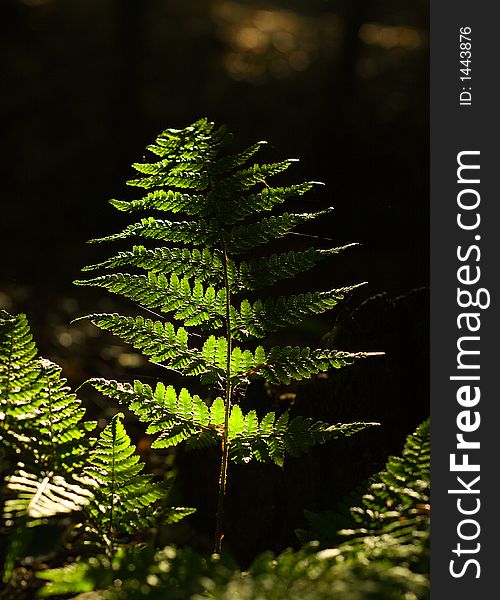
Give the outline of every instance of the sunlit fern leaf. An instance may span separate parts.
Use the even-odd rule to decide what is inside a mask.
[[[152,447],[163,448],[172,446],[184,441],[189,441],[192,445],[206,446],[215,444],[218,440],[220,435],[220,424],[214,419],[207,406],[200,397],[195,395],[191,396],[186,389],[182,389],[180,393],[176,392],[172,386],[165,387],[162,383],[158,383],[154,391],[149,385],[136,381],[134,385],[101,379],[93,379],[89,381],[100,392],[124,404],[143,421],[150,423],[146,433],[159,434]]]
[[[186,169],[179,169],[174,167],[167,172],[131,180],[127,182],[128,185],[141,187],[148,189],[160,186],[170,186],[182,189],[189,189],[197,192],[206,190],[209,184],[209,179],[206,173],[202,173],[195,171],[190,171]]]
[[[221,369],[217,356],[217,339],[210,336],[201,349],[192,346],[187,342],[191,341],[187,332],[183,327],[177,329],[170,323],[165,323],[140,317],[123,317],[117,314],[96,314],[89,317],[91,321],[102,329],[118,335],[125,341],[150,358],[153,362],[162,364],[165,368],[180,372],[186,375],[217,374]]]
[[[191,216],[197,215],[206,216],[207,212],[207,208],[204,196],[200,195],[183,193],[178,191],[155,190],[149,193],[141,199],[130,201],[110,200],[110,204],[119,210],[127,212],[132,212],[142,210],[149,210],[170,211],[173,213],[182,213]]]
[[[13,316],[3,310],[0,314],[0,434],[4,443],[9,443],[4,439],[5,431],[9,429],[17,417],[24,414],[35,401],[39,404],[38,394],[42,386],[40,379],[40,366],[37,360],[37,350],[32,337],[25,314]]]
[[[161,513],[162,518],[161,520],[167,524],[171,525],[179,522],[186,517],[196,512],[196,508],[186,507],[169,507]]]
[[[234,314],[233,333],[235,339],[258,338],[266,337],[267,334],[286,326],[299,323],[309,316],[320,314],[335,307],[345,296],[361,285],[336,289],[325,292],[311,292],[303,294],[258,300],[251,305],[246,299],[241,302],[239,313]]]
[[[262,185],[268,178],[278,174],[288,169],[297,160],[291,159],[276,163],[268,164],[255,164],[248,168],[236,171],[225,178],[220,180],[215,184],[214,189],[215,194],[223,199],[229,198],[236,193],[244,192],[252,188],[258,184]]]
[[[103,287],[155,311],[163,312],[187,328],[197,328],[207,332],[224,331],[228,298],[231,335],[235,341],[255,337],[263,337],[281,327],[298,323],[308,316],[332,309],[351,288],[251,301],[232,298],[246,289],[258,289],[311,268],[320,260],[343,249],[319,250],[313,249],[274,255],[267,258],[238,261],[236,257],[289,233],[296,227],[331,210],[302,213],[283,213],[248,222],[246,217],[258,215],[307,192],[314,186],[314,182],[278,187],[271,186],[268,180],[292,165],[294,160],[265,164],[244,165],[260,149],[261,142],[237,154],[225,154],[225,148],[232,140],[223,127],[218,129],[204,118],[189,127],[165,130],[149,149],[161,159],[134,165],[143,176],[132,183],[154,189],[142,199],[128,203],[113,201],[120,209],[127,210],[158,208],[172,214],[178,212],[205,217],[186,221],[172,221],[148,217],[103,240],[117,240],[136,235],[183,245],[175,248],[146,248],[137,246],[97,265],[104,268],[138,267],[147,271],[147,275],[119,272],[76,282],[82,285]],[[185,374],[196,374],[213,383],[223,374],[227,352],[217,342],[215,368],[205,345],[201,350],[202,360],[196,358],[196,349],[191,345],[188,355],[181,349],[176,366],[170,361],[176,346],[165,342],[157,324],[151,329],[150,322],[112,321],[106,316],[91,315],[94,323],[121,336],[156,362]],[[298,357],[295,349],[272,350],[266,363],[250,359],[250,351],[233,348],[230,378],[236,385],[258,375],[277,383],[285,383],[352,362],[354,355],[339,352],[331,355],[307,349]],[[211,181],[209,188],[193,196],[180,191],[171,177],[184,177]],[[257,184],[261,188],[246,193]],[[204,248],[189,249],[190,244]]]
[[[222,236],[228,252],[232,255],[236,255],[243,254],[259,246],[266,244],[272,240],[283,237],[292,232],[294,228],[329,212],[331,209],[326,210],[313,213],[285,213],[281,215],[266,217],[254,223],[235,226],[226,233],[224,231]]]
[[[99,238],[92,240],[93,243],[114,241],[134,237],[142,237],[148,239],[160,240],[175,243],[184,243],[196,246],[204,245],[210,242],[214,236],[214,232],[210,225],[210,223],[203,219],[195,221],[172,221],[156,219],[153,217],[148,217],[125,228],[122,232]]]
[[[123,317],[117,314],[97,314],[88,316],[100,328],[116,334],[142,352],[152,360],[168,369],[187,375],[212,375],[212,381],[223,375],[227,360],[226,338],[210,336],[199,349],[189,344],[190,337],[183,328],[175,329],[172,324],[143,318]],[[307,347],[273,347],[267,354],[261,346],[253,352],[235,347],[232,351],[230,364],[231,368],[230,375],[235,384],[239,382],[261,377],[273,383],[288,383],[293,379],[298,380],[310,377],[315,374],[350,364],[359,359],[372,356],[376,353],[354,353],[325,349],[311,349]]]
[[[430,503],[430,421],[428,420],[419,426],[415,432],[407,438],[402,455],[390,457],[384,470],[376,476],[363,500],[362,506],[351,509],[355,525],[352,530],[345,530],[346,535],[358,535],[366,531],[374,535],[386,532],[403,537],[414,529],[426,529],[429,517]]]
[[[216,291],[213,286],[204,286],[202,282],[194,280],[193,284],[185,277],[181,279],[175,274],[171,275],[169,279],[162,274],[157,275],[150,271],[148,275],[136,275],[124,276],[120,274],[105,275],[86,281],[85,285],[99,286],[126,297],[152,310],[158,310],[166,314],[171,314],[174,319],[184,321],[186,326],[191,326],[203,324],[205,328],[212,329],[222,327],[225,310],[225,290]]]
[[[146,433],[158,436],[151,446],[159,448],[169,447],[185,441],[189,448],[199,448],[213,445],[222,440],[224,419],[224,404],[222,398],[217,398],[210,407],[198,396],[192,395],[184,388],[178,394],[173,387],[158,383],[155,388],[137,381],[132,384],[93,378],[90,382],[100,392],[124,404],[143,421],[150,423]],[[248,462],[253,459],[263,462],[274,462],[282,467],[286,453],[296,456],[306,452],[312,446],[340,436],[349,436],[376,423],[355,423],[332,425],[299,417],[289,420],[288,413],[283,413],[277,420],[274,413],[267,413],[260,422],[253,410],[245,415],[236,403],[231,409],[229,419],[228,441],[232,458],[237,462]]]
[[[247,196],[238,195],[228,201],[224,205],[224,210],[221,216],[224,223],[228,225],[233,225],[241,221],[254,214],[270,211],[277,206],[283,204],[290,199],[298,197],[312,189],[317,182],[307,182],[302,184],[285,187],[266,187],[258,193]]]
[[[239,153],[226,156],[217,160],[214,166],[214,173],[218,175],[233,171],[234,169],[247,163],[260,149],[264,145],[268,143],[264,141],[260,141]]]
[[[135,246],[129,251],[121,252],[107,260],[84,268],[84,271],[103,269],[113,269],[128,266],[140,268],[155,274],[174,274],[214,285],[222,285],[224,278],[223,257],[219,250],[158,247],[154,249],[148,249],[143,246]],[[272,285],[283,279],[291,278],[300,273],[309,270],[321,261],[346,249],[356,246],[356,244],[349,244],[341,247],[324,250],[312,248],[299,252],[292,251],[242,262],[237,266],[231,259],[228,264],[230,290],[235,293],[247,290],[255,290]],[[94,285],[99,286],[107,281],[99,279],[93,280],[77,280],[78,285]]]
[[[281,280],[293,277],[298,274],[309,270],[321,261],[348,248],[357,245],[353,243],[341,247],[324,250],[312,248],[299,252],[292,251],[240,262],[238,272],[233,281],[234,291],[249,290],[255,290],[272,285]]]
[[[116,414],[100,435],[97,443],[89,457],[87,465],[84,470],[85,475],[93,481],[94,498],[86,509],[90,516],[87,529],[93,536],[93,540],[115,540],[126,534],[132,534],[156,525],[155,505],[165,494],[168,487],[167,483],[154,483],[151,475],[143,474],[144,465],[140,461],[121,421],[123,414]]]
[[[16,462],[21,461],[30,472],[44,474],[52,472],[60,474],[72,471],[85,461],[85,452],[91,442],[88,433],[94,429],[96,423],[83,421],[85,411],[62,377],[60,367],[48,360],[39,358],[24,314],[13,317],[4,312],[0,321],[0,376],[1,412],[3,426],[0,430],[0,438]]]
[[[137,267],[156,274],[165,274],[170,273],[195,279],[201,282],[207,281],[212,284],[222,284],[224,274],[221,253],[211,252],[207,249],[163,248],[147,249],[143,246],[134,246],[131,251],[123,252],[101,263],[84,268],[85,271],[103,268],[111,269],[126,266]],[[85,286],[85,280],[80,283]]]
[[[7,491],[16,493],[16,497],[6,500],[4,508],[4,519],[9,520],[25,516],[35,519],[45,518],[63,513],[68,513],[81,510],[91,502],[93,494],[88,487],[88,481],[65,477],[51,473],[42,478],[38,475],[31,474],[23,470],[19,470],[6,479]]]
[[[251,373],[251,377],[262,377],[271,383],[280,384],[288,384],[293,380],[307,379],[316,374],[327,371],[332,368],[339,368],[353,364],[356,360],[377,355],[377,353],[351,353],[343,351],[324,349],[313,349],[306,347],[293,347],[289,346],[281,347],[272,347],[266,357],[265,351],[257,349],[255,354],[256,360]]]

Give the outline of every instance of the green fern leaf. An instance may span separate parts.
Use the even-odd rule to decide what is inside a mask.
[[[222,284],[224,277],[222,258],[216,252],[212,253],[207,249],[200,250],[196,249],[190,250],[186,248],[158,248],[151,250],[147,249],[143,246],[134,246],[131,251],[123,252],[109,259],[98,264],[89,266],[84,269],[86,271],[104,268],[108,269],[129,266],[137,267],[156,274],[174,273],[203,282],[207,281],[212,284]],[[85,285],[87,281],[78,281],[77,284]]]
[[[234,282],[235,292],[246,289],[255,290],[272,285],[277,282],[284,279],[291,278],[300,273],[309,270],[321,261],[348,248],[355,246],[357,244],[349,244],[344,246],[327,250],[320,250],[313,247],[301,252],[296,252],[292,251],[252,260],[247,262],[243,260],[239,266],[239,272],[237,277]]]
[[[121,232],[93,240],[93,243],[113,241],[135,237],[140,237],[176,243],[187,243],[197,246],[208,243],[213,237],[213,232],[210,228],[210,224],[204,220],[192,221],[169,221],[156,219],[152,217],[148,217],[134,224],[130,225]]]
[[[218,159],[215,164],[213,170],[216,175],[224,174],[233,170],[245,164],[259,151],[261,147],[268,142],[261,141],[240,152],[241,153],[231,155]]]
[[[363,284],[337,289],[326,292],[318,292],[267,299],[263,301],[257,300],[252,306],[247,300],[243,300],[240,309],[240,313],[236,318],[236,324],[233,324],[233,334],[236,339],[245,339],[249,337],[260,338],[283,327],[302,322],[307,316],[319,314],[333,308],[349,293]]]
[[[292,198],[301,196],[318,184],[318,182],[306,182],[306,183],[284,187],[266,187],[259,193],[248,195],[239,195],[225,202],[224,206],[224,210],[221,216],[224,223],[228,225],[233,225],[243,220],[252,215],[266,211],[270,211]]]
[[[224,242],[228,252],[233,255],[243,254],[261,245],[267,244],[271,240],[283,237],[288,234],[297,226],[307,222],[331,211],[332,209],[311,213],[287,213],[277,216],[266,217],[255,223],[235,226],[226,234],[223,234]]]
[[[70,472],[82,464],[86,450],[91,442],[87,435],[95,426],[95,422],[83,422],[85,411],[62,377],[60,368],[50,361],[38,358],[25,315],[11,316],[3,312],[0,319],[0,421],[0,438],[16,460],[24,463],[30,472],[44,474],[51,472],[61,474]]]
[[[93,482],[94,497],[86,509],[90,516],[90,520],[87,529],[94,539],[113,544],[114,540],[126,534],[133,534],[156,524],[155,503],[165,495],[167,487],[164,483],[153,483],[151,476],[142,473],[144,465],[139,462],[139,456],[134,453],[135,449],[121,422],[123,414],[116,414],[101,434],[84,470],[85,475]]]
[[[155,390],[137,380],[134,385],[101,379],[93,379],[89,382],[100,392],[124,404],[143,421],[149,423],[147,433],[158,436],[152,445],[158,448],[168,447],[187,441],[189,449],[214,445],[222,440],[225,417],[225,407],[222,398],[217,398],[210,407],[198,396],[191,396],[185,388],[177,394],[172,386],[165,387],[163,383],[158,383]],[[332,425],[299,417],[289,420],[288,413],[284,413],[275,422],[275,412],[266,414],[260,423],[254,410],[244,416],[239,405],[234,404],[229,415],[228,442],[232,458],[237,462],[247,462],[254,458],[262,462],[272,461],[282,467],[286,451],[296,457],[305,452],[312,446],[340,436],[349,436],[377,423],[355,423]]]
[[[187,390],[183,388],[178,395],[172,386],[165,387],[162,383],[158,383],[155,391],[149,386],[136,381],[134,385],[101,379],[93,379],[89,382],[100,392],[124,404],[143,421],[148,422],[147,434],[160,434],[153,443],[153,447],[162,448],[174,446],[185,440],[195,444],[198,438],[202,439],[202,445],[212,445],[217,442],[220,433],[217,420],[219,415],[210,410],[200,397],[195,395],[191,396]]]
[[[243,192],[253,187],[258,184],[266,184],[266,178],[271,177],[288,169],[296,160],[290,159],[277,163],[260,165],[256,164],[246,169],[234,172],[233,174],[217,183],[215,187],[215,193],[222,198],[228,198],[236,192]]]
[[[7,491],[17,493],[15,498],[6,500],[4,508],[4,518],[8,520],[25,516],[35,519],[40,519],[63,513],[68,513],[81,510],[90,503],[93,498],[93,494],[88,488],[85,481],[81,482],[50,473],[42,479],[21,469],[6,479]]]
[[[337,545],[347,539],[350,546],[349,551],[354,553],[362,544],[366,535],[375,537],[390,536],[402,545],[412,543],[418,535],[422,541],[427,534],[429,526],[430,498],[430,421],[427,420],[419,426],[415,432],[407,438],[402,455],[390,457],[384,470],[371,478],[362,491],[358,491],[354,496],[357,503],[346,510],[344,501],[336,510],[318,514],[308,512],[309,530],[300,532],[301,540],[318,539],[324,547],[333,544]],[[349,497],[350,505],[355,501]]]
[[[2,310],[0,314],[0,418],[2,438],[12,425],[18,415],[24,414],[28,408],[32,406],[42,386],[40,379],[40,366],[36,359],[37,351],[25,315],[14,317]]]
[[[345,351],[314,349],[306,347],[273,347],[266,356],[261,350],[259,354],[259,361],[255,360],[251,375],[263,377],[271,383],[280,384],[288,384],[293,380],[299,380],[309,378],[313,375],[327,371],[331,368],[340,368],[351,364],[359,359],[377,355],[380,353],[350,353]]]
[[[168,280],[163,274],[157,275],[151,271],[147,276],[143,275],[136,275],[124,276],[120,274],[105,275],[85,281],[82,285],[91,285],[105,288],[115,293],[120,294],[150,309],[159,310],[166,314],[173,313],[173,319],[184,320],[187,327],[204,323],[210,328],[222,327],[225,303],[225,290],[216,290],[211,285],[205,288],[201,282],[195,281],[192,287],[188,278],[180,278],[174,273]]]
[[[130,201],[110,200],[110,204],[119,210],[127,212],[133,212],[143,210],[150,210],[169,211],[175,214],[180,213],[190,216],[200,215],[205,217],[210,211],[210,207],[207,202],[205,196],[189,194],[171,190],[166,191],[161,189],[149,193],[141,199]]]

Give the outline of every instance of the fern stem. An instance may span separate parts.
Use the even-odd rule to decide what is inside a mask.
[[[228,267],[229,259],[225,249],[223,246],[224,283],[226,290],[226,325],[227,359],[226,366],[225,399],[224,397],[225,409],[224,428],[223,432],[221,466],[219,480],[218,505],[217,509],[216,522],[215,544],[214,553],[221,553],[223,534],[224,501],[226,489],[229,458],[229,418],[231,406],[232,393],[231,374],[231,363],[232,341],[230,315],[230,292],[228,272]]]

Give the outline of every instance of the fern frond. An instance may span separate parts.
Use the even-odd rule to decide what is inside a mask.
[[[94,534],[94,540],[111,540],[111,543],[125,533],[130,534],[152,527],[156,522],[155,503],[164,496],[167,488],[166,484],[152,482],[152,476],[142,473],[144,466],[139,460],[139,456],[134,453],[135,449],[121,422],[123,414],[116,414],[102,432],[84,470],[85,475],[93,481],[94,498],[85,509],[91,517],[88,526],[89,533]]]
[[[151,271],[147,275],[134,275],[110,274],[79,282],[79,285],[95,286],[104,288],[114,293],[122,295],[150,309],[156,309],[166,314],[173,313],[173,318],[184,321],[185,326],[191,326],[206,323],[206,328],[216,328],[222,326],[225,313],[225,302],[226,294],[224,289],[217,290],[212,286],[204,287],[202,281],[195,281],[193,286],[187,277],[180,278],[174,273],[168,278],[161,274],[157,275]]]
[[[7,448],[11,450],[16,461],[21,461],[33,472],[46,473],[50,472],[63,473],[74,470],[84,459],[84,452],[91,442],[87,433],[95,428],[95,422],[83,422],[85,411],[62,377],[60,367],[48,360],[38,358],[25,315],[11,316],[3,312],[0,324],[0,390],[2,426],[0,430],[0,437]]]
[[[224,273],[223,256],[219,251],[206,249],[170,248],[162,247],[149,250],[143,246],[135,246],[129,251],[122,252],[100,263],[84,267],[83,271],[118,268],[128,266],[140,268],[155,274],[166,274],[171,273],[215,285],[222,285],[224,281]],[[255,290],[272,285],[280,280],[290,278],[313,267],[330,256],[357,245],[353,243],[343,246],[326,250],[311,248],[301,252],[291,251],[248,261],[242,261],[238,266],[231,260],[227,263],[230,288],[235,294],[244,290]],[[75,285],[92,285],[89,280],[76,280]]]
[[[343,436],[349,436],[379,423],[356,423],[329,425],[323,422],[305,418],[298,416],[289,421],[289,415],[286,411],[276,421],[274,412],[269,413],[258,423],[255,415],[252,411],[244,417],[236,404],[231,412],[230,425],[229,429],[231,445],[230,450],[231,457],[237,462],[247,462],[253,458],[261,462],[273,462],[278,466],[283,467],[286,454],[297,457],[309,451],[312,446],[324,443],[328,440]]]
[[[172,385],[166,387],[159,382],[154,390],[148,385],[136,380],[133,384],[116,382],[103,379],[92,379],[88,381],[99,391],[125,405],[138,416],[140,420],[150,423],[146,433],[160,435],[153,443],[153,447],[162,448],[173,446],[183,441],[189,441],[193,442],[199,437],[203,437],[203,445],[213,445],[218,441],[221,424],[218,420],[216,411],[210,411],[208,407],[198,395],[191,396],[187,390],[183,389],[177,394]]]
[[[228,233],[224,235],[225,245],[228,252],[234,255],[241,254],[261,245],[267,244],[271,240],[283,237],[290,233],[297,226],[307,222],[331,211],[332,209],[320,211],[312,213],[287,213],[277,216],[266,217],[255,223],[234,226]]]
[[[344,531],[348,535],[359,535],[365,532],[378,536],[381,532],[388,532],[396,536],[406,536],[409,530],[417,528],[426,528],[429,516],[430,496],[430,421],[428,420],[419,426],[415,432],[407,438],[402,456],[389,457],[385,470],[376,476],[367,493],[363,498],[363,506],[351,509],[355,526],[352,531]]]
[[[336,510],[318,514],[310,513],[306,515],[310,526],[310,530],[300,532],[302,540],[318,539],[324,547],[349,540],[350,552],[358,551],[365,536],[390,536],[401,544],[412,543],[415,537],[428,531],[430,507],[430,421],[427,420],[419,426],[415,432],[407,437],[402,455],[390,457],[383,471],[373,476],[357,496],[356,504],[345,509],[345,501]]]
[[[158,448],[170,447],[186,441],[190,449],[215,445],[222,440],[224,425],[224,403],[222,398],[215,399],[210,407],[198,396],[192,396],[183,388],[178,394],[172,386],[165,387],[163,383],[158,383],[155,388],[137,381],[132,384],[93,378],[90,382],[101,393],[124,404],[142,420],[148,423],[147,433],[158,436],[151,446]],[[283,467],[285,452],[296,457],[305,452],[312,446],[340,436],[348,436],[376,423],[356,423],[332,425],[299,417],[290,420],[287,412],[277,419],[273,412],[267,414],[259,421],[254,410],[244,415],[236,403],[231,409],[229,417],[229,433],[227,442],[230,446],[230,456],[237,462],[247,462],[254,458],[262,462],[272,462]]]
[[[170,169],[167,167],[167,172],[156,175],[134,179],[127,181],[128,185],[140,187],[148,189],[160,186],[169,186],[184,189],[191,189],[195,191],[203,191],[207,189],[209,184],[209,178],[207,174],[198,172],[202,165],[200,165],[197,170],[189,170],[185,167],[177,166]]]
[[[140,237],[151,239],[161,240],[173,243],[185,243],[197,246],[209,243],[213,237],[213,233],[210,229],[210,225],[206,220],[188,221],[172,221],[156,219],[152,217],[148,217],[134,224],[127,226],[122,232],[91,240],[92,243],[96,243],[120,240],[132,237]]]
[[[344,250],[357,245],[353,243],[347,245],[326,250],[312,248],[299,252],[291,251],[280,254],[275,254],[269,257],[263,257],[248,261],[242,261],[239,266],[239,271],[234,282],[235,292],[246,289],[255,290],[272,285],[281,280],[293,277],[298,274],[309,270],[321,261]]]
[[[364,284],[359,284],[354,286],[336,289],[325,292],[312,292],[305,294],[293,295],[285,297],[271,298],[264,301],[258,300],[251,305],[246,299],[241,304],[239,313],[236,317],[236,321],[233,325],[233,334],[235,339],[258,338],[265,337],[268,333],[276,331],[280,328],[299,323],[309,316],[320,314],[335,307],[349,293]]]
[[[263,378],[271,384],[287,384],[333,368],[339,368],[376,353],[358,353],[303,347],[245,348],[241,342],[261,337],[335,307],[356,286],[264,298],[244,294],[249,290],[257,290],[313,268],[318,262],[348,247],[277,252],[271,256],[256,257],[256,249],[294,233],[298,227],[334,209],[300,212],[283,206],[291,199],[301,197],[316,185],[311,181],[288,185],[272,178],[289,170],[295,159],[250,164],[263,143],[257,143],[238,153],[227,152],[233,135],[203,118],[184,129],[167,129],[148,148],[155,157],[132,165],[139,175],[127,183],[147,190],[143,197],[127,202],[112,200],[114,207],[125,212],[161,210],[167,212],[165,220],[148,215],[119,232],[93,241],[116,241],[139,237],[150,241],[150,247],[137,245],[87,269],[114,269],[118,270],[75,283],[105,288],[151,310],[163,313],[181,325],[176,330],[171,323],[113,315],[89,315],[95,325],[116,334],[149,357],[153,362],[184,375],[199,375],[202,382],[225,392],[209,406],[200,398],[184,390],[177,394],[172,388],[140,386],[101,381],[97,386],[101,392],[129,405],[143,421],[149,422],[149,432],[158,436],[154,444],[164,448],[184,442],[192,448],[220,444],[222,451],[216,552],[220,552],[222,511],[229,451],[234,460],[268,460],[282,465],[285,453],[297,454],[340,433],[352,432],[371,424],[347,424],[347,429],[297,418],[290,421],[287,413],[276,419],[272,412],[259,421],[254,413],[243,414],[233,397],[255,378]],[[147,273],[137,274],[134,269],[142,269]]]
[[[243,192],[250,189],[258,184],[262,184],[266,185],[266,178],[271,177],[288,169],[297,159],[289,159],[277,163],[267,164],[256,164],[249,168],[237,171],[226,178],[218,181],[214,188],[215,194],[221,198],[225,199],[238,192]]]
[[[122,252],[111,258],[95,265],[90,265],[82,270],[87,271],[104,268],[109,269],[130,266],[141,268],[156,274],[163,274],[172,273],[203,282],[207,281],[211,284],[222,284],[224,277],[224,273],[222,259],[217,252],[211,252],[207,249],[200,250],[196,249],[191,250],[186,248],[165,248],[147,249],[143,246],[134,246],[131,251]],[[88,280],[74,282],[78,285],[86,285]]]
[[[173,214],[182,213],[188,216],[205,216],[209,214],[211,206],[204,195],[189,194],[171,190],[166,191],[161,189],[149,193],[141,199],[130,201],[122,201],[114,199],[110,200],[110,204],[119,210],[126,212],[132,212],[145,210],[171,211]]]
[[[268,143],[265,141],[260,141],[239,153],[226,156],[218,159],[213,168],[213,172],[217,175],[221,175],[231,171],[247,163],[260,149],[264,145]]]
[[[266,211],[270,211],[274,208],[288,201],[289,199],[301,196],[314,187],[314,185],[319,185],[319,182],[305,182],[305,183],[283,187],[266,187],[258,193],[249,195],[239,195],[226,201],[224,204],[221,216],[223,223],[229,225],[233,225],[243,220],[252,215]]]
[[[212,335],[200,349],[188,346],[189,336],[186,330],[182,326],[176,330],[172,324],[155,321],[141,317],[123,317],[117,314],[97,314],[87,316],[97,327],[118,335],[126,342],[132,345],[155,363],[161,363],[164,367],[181,372],[186,375],[197,375],[213,371],[220,367],[220,360],[217,354],[218,343]]]
[[[18,414],[22,414],[25,410],[34,400],[43,385],[39,379],[40,366],[36,360],[37,350],[32,337],[25,314],[13,316],[3,310],[0,313],[0,419],[1,427],[0,432],[9,428]]]
[[[340,368],[352,364],[358,359],[381,355],[378,353],[353,353],[342,351],[326,349],[312,349],[308,347],[293,347],[289,346],[281,347],[276,346],[271,349],[267,355],[262,349],[257,348],[255,355],[256,360],[251,375],[263,377],[272,384],[288,384],[293,380],[307,379],[313,375],[327,371],[332,368]]]
[[[93,498],[93,494],[84,483],[51,473],[41,479],[37,475],[21,470],[6,478],[7,490],[17,493],[15,498],[6,500],[4,508],[4,519],[9,520],[26,516],[35,519],[45,518],[59,514],[82,510]]]

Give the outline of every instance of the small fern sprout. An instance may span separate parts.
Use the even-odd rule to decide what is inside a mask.
[[[133,317],[114,314],[93,314],[88,317],[97,327],[115,334],[141,352],[152,362],[187,377],[197,377],[219,393],[210,405],[203,398],[160,382],[154,389],[138,381],[132,384],[95,379],[93,385],[106,395],[126,404],[148,427],[147,432],[156,436],[154,447],[171,447],[183,442],[194,448],[218,444],[221,449],[218,509],[216,519],[215,552],[221,552],[224,504],[229,461],[270,461],[282,467],[286,454],[298,455],[331,438],[355,433],[373,423],[327,424],[300,417],[290,418],[288,412],[278,416],[271,412],[259,419],[254,409],[243,415],[239,401],[249,384],[258,377],[272,384],[288,384],[331,369],[347,366],[371,353],[293,346],[270,346],[265,340],[270,334],[336,307],[357,285],[283,296],[273,290],[274,285],[308,270],[349,246],[321,249],[310,247],[300,251],[287,249],[270,255],[265,246],[292,233],[296,228],[331,211],[301,212],[281,210],[286,203],[307,193],[316,185],[313,181],[282,186],[271,183],[274,177],[288,170],[296,160],[264,164],[252,161],[263,145],[261,141],[237,153],[229,151],[233,136],[204,118],[185,128],[164,130],[148,148],[153,159],[132,165],[139,175],[127,183],[144,191],[134,201],[110,200],[118,211],[142,215],[122,230],[93,242],[139,241],[84,271],[98,271],[96,276],[75,282],[80,285],[100,287],[131,300],[147,311]],[[153,312],[162,318],[151,318]]]
[[[158,501],[164,497],[171,485],[171,481],[156,483],[152,481],[152,476],[142,473],[144,466],[141,462],[122,423],[123,413],[118,413],[111,420],[100,436],[89,458],[88,463],[84,470],[93,492],[93,498],[86,508],[88,517],[86,527],[87,536],[94,548],[103,548],[113,557],[119,545],[120,539],[127,535],[132,535],[155,526],[161,518],[168,522],[174,522],[195,511],[187,508],[171,508],[168,515],[162,513],[158,508]]]

